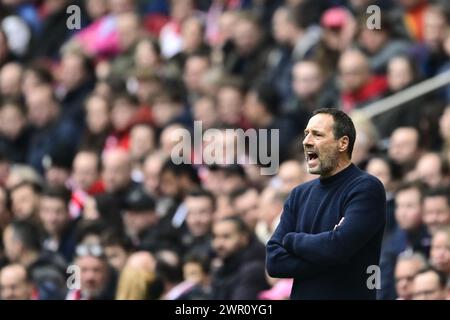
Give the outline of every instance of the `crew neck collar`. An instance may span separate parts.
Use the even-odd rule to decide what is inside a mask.
[[[333,175],[328,177],[323,177],[325,178],[320,177],[319,180],[320,184],[324,186],[332,184],[339,181],[344,180],[355,170],[356,167],[352,162],[348,167]]]

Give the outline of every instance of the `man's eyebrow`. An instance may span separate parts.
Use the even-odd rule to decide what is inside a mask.
[[[313,134],[323,133],[322,131],[315,129],[306,129],[304,132],[305,135],[310,132],[315,133]]]

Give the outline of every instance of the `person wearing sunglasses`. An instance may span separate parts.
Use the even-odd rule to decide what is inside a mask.
[[[80,244],[76,247],[75,254],[76,256],[74,262],[75,267],[74,272],[69,278],[67,283],[70,288],[71,289],[66,297],[66,300],[113,300],[115,295],[117,280],[117,275],[109,265],[103,248],[97,244]]]

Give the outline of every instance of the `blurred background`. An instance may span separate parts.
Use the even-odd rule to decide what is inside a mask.
[[[265,271],[265,245],[276,226],[290,191],[297,185],[315,178],[306,172],[301,144],[303,131],[314,110],[322,107],[339,108],[351,115],[358,132],[352,162],[382,180],[387,193],[388,216],[381,256],[381,280],[380,299],[446,299],[449,295],[450,257],[450,26],[448,1],[416,0],[102,0],[0,0],[0,299],[271,299],[288,299],[293,280],[269,278]],[[194,121],[202,121],[203,130],[215,128],[223,147],[235,144],[236,136],[219,134],[228,129],[280,129],[278,174],[261,176],[259,161],[237,162],[252,156],[244,151],[234,156],[234,164],[173,164],[170,155],[181,138],[178,129],[192,131]],[[192,149],[184,158],[197,160],[202,150]],[[381,10],[366,12],[369,5],[376,5]],[[76,265],[75,271],[67,272],[68,265]],[[418,273],[429,266],[430,273]],[[379,28],[368,28],[378,22]]]

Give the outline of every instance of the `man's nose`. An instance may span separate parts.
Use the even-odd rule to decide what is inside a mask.
[[[303,143],[304,146],[312,146],[312,144],[311,139],[309,134],[307,135],[305,135],[305,136],[302,143]]]

